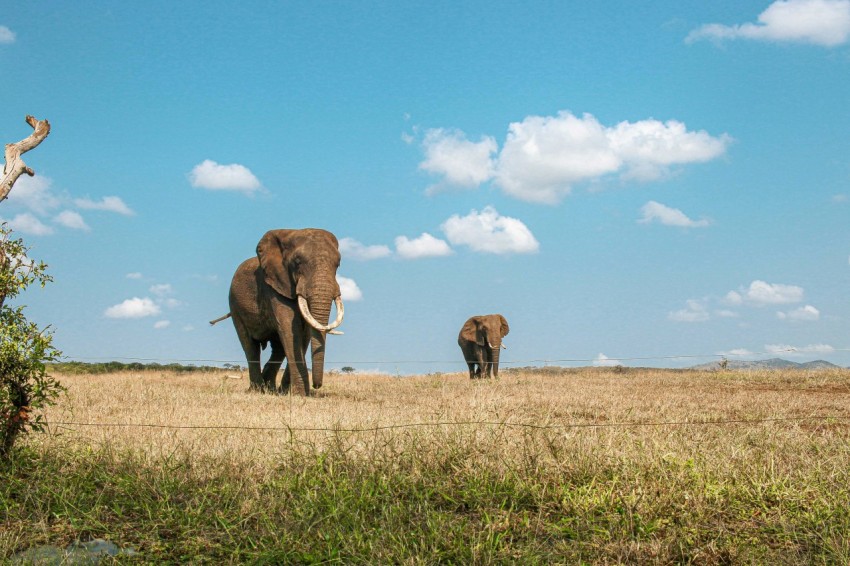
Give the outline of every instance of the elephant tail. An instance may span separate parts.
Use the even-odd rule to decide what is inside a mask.
[[[210,325],[214,325],[219,322],[220,322],[230,317],[231,317],[231,313],[229,311],[227,314],[218,318],[214,320],[210,321]]]

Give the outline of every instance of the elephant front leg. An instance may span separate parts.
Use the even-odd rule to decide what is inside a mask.
[[[475,351],[476,358],[476,362],[478,366],[476,373],[476,378],[482,378],[486,375],[485,373],[486,363],[485,356],[483,348],[479,347]]]
[[[482,377],[488,378],[492,377],[493,366],[492,355],[492,350],[488,347],[485,346],[482,350],[483,357],[484,363],[482,371]]]
[[[283,346],[276,340],[271,340],[271,354],[270,358],[263,369],[262,373],[263,391],[275,392],[276,378],[282,364],[285,355]]]
[[[303,391],[305,396],[311,396],[311,390],[305,355],[304,337],[297,334],[289,337],[285,336],[281,337],[286,352],[287,364],[284,375],[282,386],[286,383],[288,387],[295,386],[298,390],[299,384],[303,384]]]

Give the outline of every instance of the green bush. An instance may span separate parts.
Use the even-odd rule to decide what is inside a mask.
[[[46,372],[45,362],[55,361],[61,354],[52,344],[52,334],[48,327],[41,329],[34,323],[27,320],[24,312],[25,306],[10,306],[7,301],[16,297],[34,282],[42,287],[53,279],[46,273],[47,264],[31,261],[27,255],[28,250],[20,239],[10,238],[11,232],[4,223],[0,227],[0,457],[7,457],[17,436],[30,430],[42,430],[44,426],[43,417],[36,411],[53,403],[64,388]]]

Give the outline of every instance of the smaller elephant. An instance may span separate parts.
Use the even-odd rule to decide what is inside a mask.
[[[508,334],[510,329],[505,317],[500,314],[474,316],[468,319],[462,327],[458,337],[458,342],[468,366],[470,379],[489,377],[498,377],[500,349],[505,347],[502,343],[502,338]]]

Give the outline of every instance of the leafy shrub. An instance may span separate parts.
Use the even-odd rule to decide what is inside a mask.
[[[9,306],[7,301],[16,297],[29,286],[36,283],[42,287],[53,279],[46,273],[47,264],[31,261],[27,255],[28,250],[20,239],[10,238],[11,232],[4,223],[0,227],[0,457],[6,457],[11,449],[16,438],[29,430],[43,431],[45,424],[38,410],[53,403],[64,388],[47,373],[45,362],[55,361],[61,354],[52,344],[52,334],[48,327],[41,329],[34,323],[27,320],[24,312],[25,306]]]

